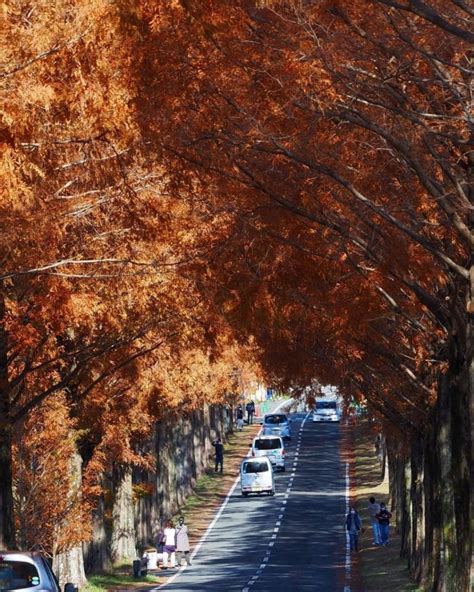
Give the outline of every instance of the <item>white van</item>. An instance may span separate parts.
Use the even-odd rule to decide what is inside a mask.
[[[258,457],[248,457],[243,460],[240,466],[241,494],[245,497],[252,493],[260,494],[265,492],[269,495],[274,495],[275,491],[274,482],[273,471],[271,463],[267,456],[262,456]]]
[[[340,422],[340,412],[339,407],[336,400],[323,399],[316,401],[316,407],[313,413],[313,422]]]
[[[280,436],[262,435],[254,438],[251,449],[251,456],[254,457],[268,456],[273,466],[279,468],[283,471],[285,471],[285,452],[283,440]]]

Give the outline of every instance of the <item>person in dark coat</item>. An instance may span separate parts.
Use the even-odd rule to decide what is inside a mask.
[[[379,525],[381,541],[381,545],[388,545],[389,541],[390,522],[392,515],[387,509],[385,504],[381,502],[380,507],[380,511],[376,515]]]
[[[351,507],[349,512],[346,517],[346,528],[349,534],[350,542],[350,550],[357,552],[358,550],[358,538],[362,527],[362,523],[360,518],[355,508]]]
[[[246,406],[247,416],[248,416],[248,420],[247,420],[249,425],[253,423],[253,417],[255,413],[255,405],[253,401],[249,401]]]
[[[215,472],[217,472],[219,467],[221,473],[223,472],[224,450],[224,446],[220,437],[217,437],[212,443],[212,445],[215,449]]]
[[[237,430],[242,431],[244,423],[244,412],[241,404],[237,407],[236,416],[236,420]]]

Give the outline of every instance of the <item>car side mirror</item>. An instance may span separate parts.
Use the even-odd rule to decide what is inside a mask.
[[[64,592],[78,592],[78,588],[75,584],[71,583],[66,583],[64,586]]]

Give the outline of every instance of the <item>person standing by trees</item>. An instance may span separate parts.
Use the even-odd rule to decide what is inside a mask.
[[[176,565],[176,530],[169,519],[164,530],[163,541],[164,544],[163,549],[163,567],[166,568],[168,567],[168,559],[170,559],[170,567],[174,568]]]
[[[350,550],[353,551],[358,552],[358,538],[362,525],[359,515],[354,507],[351,507],[349,512],[346,517],[346,528],[349,534],[350,540]]]
[[[181,564],[183,552],[187,565],[191,566],[190,551],[190,546],[188,532],[188,528],[185,523],[184,516],[180,516],[179,519],[178,524],[176,527],[176,549],[177,563],[179,567]]]
[[[378,521],[380,532],[381,544],[386,545],[389,543],[389,528],[390,522],[392,515],[387,509],[385,504],[381,502],[380,507],[380,511],[375,515]]]
[[[253,416],[255,413],[255,405],[253,401],[252,400],[247,403],[246,408],[248,419],[248,425],[253,424]]]
[[[239,405],[236,412],[236,421],[237,429],[242,432],[244,420],[244,414],[243,410],[242,405]]]
[[[368,510],[370,519],[370,523],[372,527],[373,533],[373,544],[377,545],[381,544],[380,529],[378,520],[376,516],[380,511],[380,504],[377,503],[374,497],[370,497],[368,506]]]
[[[215,449],[215,472],[217,472],[219,467],[222,474],[223,470],[224,450],[224,446],[220,437],[217,437],[212,443],[212,445]]]

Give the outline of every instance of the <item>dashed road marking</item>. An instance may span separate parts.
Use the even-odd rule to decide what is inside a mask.
[[[300,446],[301,444],[302,432],[306,421],[309,416],[309,412],[304,418],[301,424],[298,434],[298,440],[293,461],[292,470],[284,498],[281,503],[280,511],[271,539],[268,544],[268,547],[271,548],[275,545],[275,541],[286,508],[296,472],[296,468],[298,463]],[[257,570],[255,575],[248,580],[247,586],[242,589],[242,592],[249,592],[250,588],[257,580],[268,563],[271,552],[269,548],[266,552],[262,562]]]

